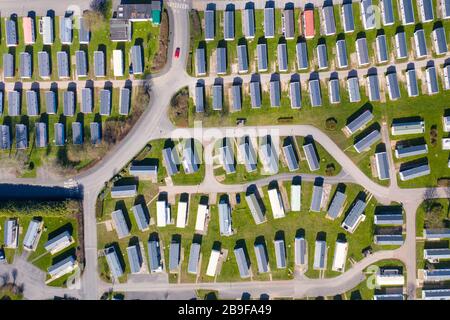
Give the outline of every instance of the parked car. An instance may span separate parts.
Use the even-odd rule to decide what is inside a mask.
[[[175,55],[174,53],[175,58],[179,58],[180,54],[180,49],[178,46],[175,51]]]

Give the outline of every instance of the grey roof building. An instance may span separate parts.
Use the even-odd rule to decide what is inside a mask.
[[[83,127],[81,123],[82,122],[72,122],[72,143],[76,145],[80,145],[83,144]]]
[[[6,43],[7,47],[14,47],[18,45],[18,39],[16,22],[11,19],[7,19],[6,18],[5,23]]]
[[[236,248],[235,247],[234,252],[240,275],[241,278],[246,278],[250,277],[250,268],[248,264],[246,255],[245,254],[244,250],[241,246],[240,248]]]
[[[264,10],[264,34],[265,38],[273,38],[275,35],[275,9],[272,7],[265,7]]]
[[[348,59],[347,54],[346,43],[345,39],[341,39],[336,42],[336,49],[337,53],[336,54],[339,68],[347,68],[348,66]]]
[[[365,110],[365,111],[348,123],[345,128],[349,134],[353,134],[357,131],[360,130],[366,126],[369,122],[373,120],[374,116],[370,110]]]
[[[389,167],[389,163],[388,159],[387,154],[386,152],[377,152],[379,153],[375,153],[375,158],[377,170],[378,179],[383,180],[390,179]]]
[[[270,93],[270,99],[271,107],[280,107],[281,101],[281,90],[280,83],[278,80],[274,80],[269,82]]]
[[[424,23],[434,20],[433,4],[433,0],[418,0],[417,3],[421,18],[421,22]]]
[[[265,244],[261,243],[254,245],[254,249],[257,263],[258,271],[258,273],[265,273],[269,272],[269,268],[268,257],[267,257]]]
[[[31,78],[33,69],[32,66],[32,55],[27,52],[21,52],[20,55],[20,77],[28,79]]]
[[[450,280],[450,269],[448,268],[443,268],[445,269],[425,270],[424,271],[424,280],[427,281],[446,281]]]
[[[373,300],[404,300],[404,298],[403,294],[375,294],[373,298]]]
[[[20,92],[16,91],[8,91],[8,115],[11,116],[19,116],[21,113],[21,97]]]
[[[63,114],[66,116],[74,116],[75,112],[75,93],[72,91],[64,91],[63,94]]]
[[[350,33],[354,31],[355,30],[354,19],[352,4],[353,3],[343,3],[341,8],[342,20],[344,31],[346,33]]]
[[[205,48],[197,48],[196,51],[195,60],[196,72],[197,76],[202,76],[206,75],[206,63],[205,52]]]
[[[411,180],[411,179],[427,175],[431,174],[430,173],[430,168],[428,163],[412,166],[409,166],[409,167],[399,171],[400,179],[403,181]]]
[[[299,169],[298,160],[298,158],[296,152],[292,143],[288,143],[290,144],[287,144],[282,147],[283,151],[289,170],[290,172],[295,171]]]
[[[360,9],[361,13],[360,13],[363,24],[364,29],[367,30],[374,29],[375,27],[375,20],[372,15],[373,15],[372,0],[361,0],[360,5]]]
[[[395,72],[393,72],[386,75],[386,83],[389,95],[390,100],[396,100],[400,98],[400,91],[397,76]]]
[[[450,237],[450,228],[436,228],[432,229],[430,228],[426,228],[428,229],[423,229],[423,237],[428,240],[434,240],[449,239]]]
[[[312,199],[311,197],[310,211],[315,212],[319,212],[321,211],[323,196],[323,187],[320,185],[314,185],[313,188]]]
[[[131,93],[129,88],[126,88],[124,87],[120,89],[119,114],[122,115],[128,115],[130,110],[130,97]]]
[[[59,17],[59,22],[60,22],[59,26],[60,36],[60,40],[62,44],[69,45],[72,43],[72,19],[69,17]]]
[[[262,103],[261,98],[261,91],[260,82],[258,81],[253,81],[249,83],[250,89],[251,107],[254,108],[260,108]]]
[[[380,93],[378,77],[376,74],[372,74],[367,76],[367,84],[369,96],[369,100],[372,101],[379,101],[380,99]]]
[[[333,220],[340,216],[342,212],[346,199],[346,194],[340,191],[336,191],[336,192],[330,205],[327,212],[327,216]]]
[[[212,108],[214,110],[222,110],[223,106],[223,97],[222,86],[221,84],[217,84],[212,86],[212,97],[213,95]]]
[[[253,147],[249,136],[245,136],[241,138],[239,146],[239,152],[244,163],[247,172],[254,172],[257,168],[257,159],[255,151]]]
[[[234,16],[234,10],[225,10],[224,15],[224,20],[223,24],[224,28],[223,34],[224,32],[224,38],[226,41],[230,41],[234,40],[235,36]]]
[[[325,241],[316,240],[315,243],[314,260],[313,264],[313,268],[314,270],[318,270],[325,269],[326,267],[326,256],[327,250]]]
[[[179,268],[180,262],[180,243],[175,241],[170,242],[169,253],[169,272],[177,272]]]
[[[392,0],[381,0],[380,3],[381,9],[381,13],[383,24],[384,26],[388,26],[394,24],[395,20],[394,18],[393,5]]]
[[[228,236],[232,235],[232,222],[231,209],[230,205],[226,200],[222,199],[221,199],[218,206],[219,218],[220,235],[223,236]]]
[[[131,37],[132,29],[131,21],[127,19],[111,19],[109,20],[110,28],[110,32],[109,36],[111,41],[114,42],[124,42],[131,41]]]
[[[416,75],[416,70],[414,69],[410,69],[406,71],[406,80],[408,96],[411,97],[415,97],[419,95],[419,91],[418,86]]]
[[[327,51],[326,44],[322,43],[323,44],[319,44],[316,48],[316,51],[318,66],[319,69],[324,69],[328,68]]]
[[[424,133],[425,129],[425,125],[424,121],[412,121],[410,122],[395,122],[392,124],[391,131],[392,135],[417,134],[421,134]]]
[[[135,274],[140,272],[142,264],[142,258],[140,250],[139,244],[135,244],[137,245],[128,246],[126,249],[131,273]]]
[[[244,45],[238,45],[237,47],[238,65],[238,69],[239,73],[244,73],[248,72],[248,61],[247,50],[247,46],[243,44]]]
[[[241,90],[241,86],[236,84],[234,85],[233,85],[231,89],[232,97],[232,104],[231,106],[233,111],[240,111],[242,107],[242,101]]]
[[[65,142],[65,138],[64,125],[63,123],[55,123],[54,126],[54,142],[55,146],[64,146]]]
[[[88,73],[87,67],[87,63],[86,52],[84,51],[79,50],[75,52],[76,60],[76,68],[77,76],[80,77],[86,77]]]
[[[39,109],[37,95],[36,91],[31,90],[27,90],[26,93],[27,116],[38,116],[39,114]]]
[[[70,231],[63,231],[57,235],[47,241],[44,245],[45,250],[53,254],[65,248],[73,242],[73,240],[69,232]]]
[[[382,226],[386,225],[395,226],[399,226],[403,225],[404,220],[403,219],[403,215],[400,213],[379,213],[374,215],[374,224],[377,225]]]
[[[142,53],[142,49],[140,45],[133,45],[131,49],[131,59],[133,74],[142,74],[144,73],[144,69]]]
[[[425,37],[425,33],[423,29],[419,29],[414,32],[415,48],[415,53],[417,58],[421,58],[427,56],[427,47]]]
[[[216,50],[216,73],[219,74],[226,74],[227,72],[227,56],[226,47],[218,47]]]
[[[179,172],[178,168],[179,160],[178,156],[176,152],[175,148],[172,148],[168,147],[164,149],[163,148],[162,154],[164,163],[169,175],[173,175]]]
[[[102,134],[101,129],[101,124],[98,122],[91,122],[90,125],[90,140],[91,144],[95,145],[101,143]]]
[[[310,171],[315,171],[319,169],[320,167],[319,159],[314,146],[313,143],[309,143],[304,145],[303,148]]]
[[[205,18],[205,39],[206,41],[210,41],[214,40],[215,36],[215,12],[216,11],[207,9],[204,14]]]
[[[113,186],[111,189],[111,198],[123,198],[132,197],[136,196],[137,192],[137,188],[136,185],[123,185],[119,186]]]
[[[395,153],[396,157],[400,159],[412,156],[414,156],[428,153],[428,148],[426,143],[424,144],[414,145],[408,146],[400,145],[402,144],[396,146]]]
[[[429,95],[438,93],[439,91],[439,87],[438,83],[437,76],[436,68],[433,66],[428,66],[426,70],[426,81],[428,92]]]
[[[330,79],[328,83],[329,95],[329,99],[331,104],[341,103],[340,102],[341,100],[340,95],[340,91],[339,80],[336,78],[332,79]]]
[[[287,39],[294,39],[295,33],[294,13],[294,9],[284,9],[283,12],[283,21],[284,33],[284,37]]]
[[[38,51],[38,61],[39,73],[39,77],[40,77],[44,79],[49,79],[50,77],[51,72],[50,69],[50,60],[48,52],[44,51],[40,51],[39,53]]]
[[[149,220],[143,209],[142,204],[137,204],[131,208],[132,211],[137,225],[139,230],[141,231],[145,231],[146,230],[149,228]]]
[[[277,268],[280,269],[286,268],[287,263],[286,262],[286,252],[284,240],[280,239],[276,240],[274,240],[275,253],[276,261]]]
[[[197,152],[195,144],[194,139],[190,138],[189,139],[185,139],[183,147],[183,154],[182,163],[186,174],[189,174],[197,172],[199,170],[199,166],[201,162]]]
[[[188,270],[187,268],[188,273],[193,274],[198,274],[199,270],[200,251],[201,247],[199,243],[195,243],[193,242],[190,247],[189,259],[188,264]]]
[[[359,140],[354,144],[354,146],[355,150],[359,153],[363,152],[369,149],[374,144],[380,140],[381,140],[381,135],[379,131],[375,129]]]
[[[422,300],[450,300],[450,289],[422,289]]]
[[[104,52],[102,51],[94,51],[94,76],[97,77],[105,77],[105,61]]]
[[[9,150],[11,147],[11,141],[10,130],[9,125],[0,125],[0,149],[3,150]]]
[[[46,123],[42,122],[36,122],[35,126],[36,138],[36,147],[39,148],[43,148],[47,147],[48,140],[47,135],[47,127]]]
[[[14,57],[12,54],[8,53],[4,53],[3,56],[3,72],[4,78],[13,78],[15,74],[15,68]]]
[[[295,265],[299,266],[304,265],[307,263],[306,258],[306,252],[307,250],[306,241],[304,237],[296,237],[294,241],[294,251]]]
[[[33,218],[30,222],[27,229],[23,242],[24,249],[25,248],[29,250],[34,250],[37,244],[43,223],[43,222]]]
[[[81,109],[80,111],[85,114],[92,113],[93,108],[92,93],[92,89],[90,88],[82,88],[81,93]]]
[[[355,102],[359,102],[361,99],[360,91],[359,86],[359,81],[357,77],[347,78],[347,85],[349,97],[349,101],[353,103]]]
[[[62,79],[65,78],[69,78],[70,76],[70,71],[69,60],[68,55],[66,51],[58,51],[57,54],[58,75],[58,78]]]
[[[15,133],[16,145],[16,149],[26,149],[28,146],[28,139],[27,126],[23,124],[16,124],[15,127]]]
[[[309,65],[306,41],[301,41],[296,43],[296,51],[297,67],[299,70],[303,70],[308,69]]]
[[[257,61],[258,71],[263,72],[268,70],[267,48],[267,45],[264,43],[262,43],[257,45]]]
[[[119,209],[120,210],[113,211],[111,214],[112,219],[114,223],[117,234],[119,239],[121,239],[130,235],[130,230],[127,223],[125,219],[124,213]],[[110,192],[113,193],[113,191]]]
[[[90,32],[88,24],[82,16],[80,16],[78,22],[79,29],[78,30],[79,43],[82,44],[89,44],[90,40]]]
[[[255,193],[251,193],[247,192],[246,197],[246,201],[256,224],[258,224],[262,223],[266,221],[265,212],[265,208],[260,203]]]
[[[234,155],[233,146],[232,142],[230,142],[228,138],[224,138],[222,144],[219,148],[218,151],[220,156],[220,160],[224,169],[227,175],[228,174],[235,173],[236,171]]]
[[[401,15],[402,24],[405,25],[413,24],[415,23],[413,6],[412,1],[413,0],[399,0],[399,4]]]
[[[322,6],[323,24],[324,30],[324,34],[327,36],[332,35],[336,33],[336,26],[334,14],[334,10],[333,5]]]
[[[408,52],[407,48],[406,35],[404,31],[400,32],[397,32],[395,35],[395,43],[396,55],[397,59],[403,59],[408,57]]]
[[[279,43],[277,46],[277,52],[278,70],[281,72],[287,72],[288,70],[288,64],[287,47],[286,43]]]
[[[4,240],[3,238],[4,246],[7,248],[12,248],[14,249],[18,247],[19,227],[18,221],[17,218],[6,218],[4,222],[4,226],[3,230],[4,234]]]
[[[41,28],[42,26],[42,32],[43,44],[46,45],[52,45],[54,41],[54,33],[53,22],[53,18],[49,16],[46,16],[41,18],[40,23]]]
[[[387,62],[389,58],[387,49],[387,45],[386,36],[383,34],[381,34],[376,37],[376,39],[377,57],[378,63],[383,63]]]
[[[113,277],[118,278],[122,276],[123,274],[123,268],[119,260],[115,247],[111,246],[112,247],[105,248],[105,255],[109,269]]]
[[[204,86],[200,84],[197,84],[195,88],[195,104],[196,112],[204,112],[205,108],[204,99]]]
[[[277,155],[270,136],[265,136],[261,138],[260,151],[260,156],[261,162],[262,162],[267,173],[273,174],[277,173],[279,169],[278,166],[278,157]]]
[[[100,115],[105,116],[109,116],[111,112],[111,91],[106,89],[102,89],[101,91],[100,89]]]
[[[149,240],[148,243],[148,252],[149,260],[150,272],[153,273],[157,272],[161,272],[163,271],[163,267],[161,257],[161,250],[159,240]]]
[[[440,3],[441,7],[442,17],[444,19],[449,19],[450,17],[450,0],[441,0]]]
[[[71,272],[75,266],[76,262],[76,261],[73,256],[68,256],[68,257],[50,266],[47,270],[48,274],[49,273],[50,277],[55,278]]]
[[[301,97],[301,93],[300,82],[298,81],[291,81],[289,85],[290,87],[290,98],[291,108],[296,109],[297,109],[301,108],[302,104]]]
[[[368,52],[367,39],[364,37],[356,40],[356,49],[358,60],[358,62],[359,66],[363,66],[368,64],[370,63],[369,58]]]
[[[350,211],[344,220],[342,224],[342,227],[349,232],[352,233],[355,231],[359,224],[361,222],[365,220],[365,215],[363,214],[365,209],[367,205],[367,203],[359,199],[353,204],[353,205]]]
[[[450,259],[450,249],[446,248],[433,248],[431,249],[424,249],[423,252],[424,259],[434,262],[438,262],[441,260],[446,260]]]
[[[243,32],[246,39],[253,39],[255,35],[255,21],[254,12],[253,8],[245,8],[243,11]]]

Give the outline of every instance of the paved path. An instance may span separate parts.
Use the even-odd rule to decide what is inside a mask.
[[[90,7],[91,0],[18,0],[1,0],[0,11],[2,17],[7,17],[12,14],[16,14],[19,16],[27,16],[30,11],[34,11],[37,16],[43,16],[47,15],[49,10],[52,10],[56,16],[60,16],[64,15],[65,11],[70,10],[77,11],[79,7],[79,12],[83,13],[82,12]]]

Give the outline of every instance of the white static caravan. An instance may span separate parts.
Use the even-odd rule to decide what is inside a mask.
[[[160,227],[164,227],[168,225],[166,224],[170,224],[171,217],[170,212],[170,207],[166,200],[158,200],[157,203],[157,226]]]
[[[205,230],[206,219],[209,214],[209,209],[207,205],[203,204],[199,204],[197,212],[196,224],[195,225],[195,230],[200,232],[204,232]]]
[[[268,190],[269,198],[271,206],[274,219],[281,218],[285,217],[285,213],[281,196],[281,195],[276,187],[272,189]]]
[[[176,227],[179,228],[185,228],[186,224],[187,224],[188,212],[188,202],[181,201],[178,203],[177,216]]]
[[[114,77],[120,77],[124,76],[123,54],[122,50],[113,50],[113,67],[114,65],[113,71]]]
[[[346,263],[348,248],[348,243],[346,242],[342,242],[338,241],[336,243],[333,261],[332,268],[333,271],[342,272],[344,272]]]
[[[217,268],[221,253],[217,250],[212,250],[211,253],[207,268],[206,273],[206,275],[211,277],[215,277],[217,272]]]

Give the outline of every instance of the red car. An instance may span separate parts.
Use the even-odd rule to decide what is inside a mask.
[[[180,54],[180,49],[178,46],[175,51],[175,55],[174,53],[175,58],[179,58]]]

